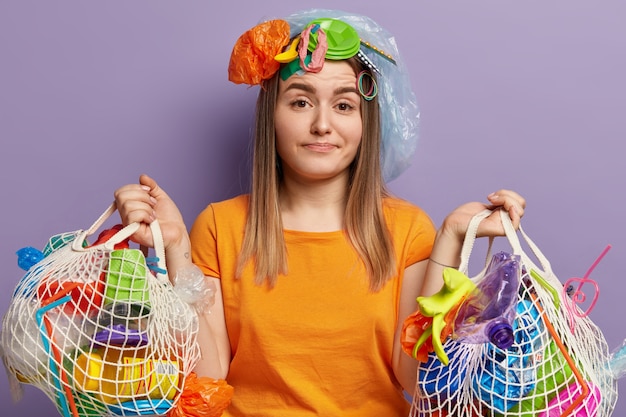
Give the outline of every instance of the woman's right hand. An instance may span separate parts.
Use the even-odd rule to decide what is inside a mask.
[[[182,216],[177,206],[164,190],[159,187],[155,180],[144,174],[139,177],[139,183],[122,186],[114,192],[115,202],[123,224],[125,225],[135,222],[140,223],[140,228],[130,239],[141,245],[153,247],[153,239],[149,224],[158,218],[166,251],[170,248],[186,244],[188,237],[187,230]]]

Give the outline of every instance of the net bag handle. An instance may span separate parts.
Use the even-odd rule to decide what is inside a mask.
[[[522,262],[536,270],[545,272],[552,273],[551,265],[548,260],[538,247],[524,231],[521,224],[518,227],[518,231],[516,231],[507,212],[501,208],[496,210],[500,212],[500,217],[505,233],[507,239],[512,249],[513,253],[521,257]],[[458,269],[462,272],[467,273],[469,265],[469,261],[477,236],[478,227],[483,220],[492,214],[495,210],[485,209],[474,216],[470,221],[463,244],[461,252],[461,263]],[[522,247],[519,235],[521,235],[525,243],[529,248],[541,267],[540,269],[526,253]],[[490,238],[487,260],[488,262],[492,241]]]
[[[470,220],[461,251],[461,263],[458,270],[466,274],[466,276],[468,272],[470,255],[473,249],[477,236],[478,227],[481,222],[493,212],[490,210],[486,209],[476,214],[471,220]],[[488,249],[487,260],[488,260],[491,247],[491,241]]]
[[[500,210],[500,216],[507,238],[513,249],[514,253],[520,255],[524,263],[532,266],[535,270],[545,272],[552,276],[552,270],[551,265],[547,258],[529,236],[525,232],[521,224],[518,227],[519,235],[521,235],[525,244],[529,247],[536,260],[539,261],[540,269],[526,253],[521,246],[517,231],[516,231],[508,214],[504,210]]]
[[[111,251],[114,250],[115,245],[130,237],[137,232],[141,225],[139,222],[130,223],[117,232],[104,243],[92,246],[82,247],[88,237],[96,233],[102,226],[117,210],[117,206],[114,201],[107,208],[89,228],[80,232],[72,242],[72,250],[78,252],[85,252],[101,250]],[[153,246],[157,259],[156,263],[159,270],[156,271],[157,277],[160,281],[168,281],[167,274],[161,271],[166,271],[165,251],[162,233],[159,222],[156,219],[150,223],[153,240]]]

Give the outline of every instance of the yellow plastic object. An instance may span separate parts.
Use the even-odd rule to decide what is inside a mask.
[[[446,324],[445,319],[446,315],[462,302],[462,301],[468,294],[476,289],[476,285],[463,273],[453,268],[445,268],[443,271],[443,278],[444,284],[441,290],[437,293],[429,297],[418,297],[417,300],[421,314],[424,316],[433,318],[431,327],[424,332],[416,344],[416,350],[425,342],[428,337],[432,337],[433,348],[439,359],[446,366],[449,360],[443,348],[441,338],[441,334]]]
[[[77,358],[73,373],[74,382],[78,390],[95,396],[104,403],[114,404],[145,399],[162,399],[173,400],[180,391],[179,387],[182,381],[182,373],[179,362],[175,360],[156,360],[133,356],[131,350],[130,354],[122,352],[101,354],[96,352],[84,353]],[[108,351],[114,350],[108,347]]]
[[[300,37],[298,35],[292,42],[288,50],[281,53],[275,56],[274,58],[277,62],[282,63],[288,63],[294,61],[299,56],[297,51],[297,47],[300,41]]]
[[[98,378],[102,373],[103,359],[98,353],[86,353],[80,355],[76,360],[74,371],[74,380],[80,389],[85,392],[92,391],[97,391],[99,387],[99,383]]]

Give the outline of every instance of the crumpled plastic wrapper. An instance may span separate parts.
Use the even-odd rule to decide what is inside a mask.
[[[255,85],[260,84],[263,80],[271,78],[278,70],[281,64],[274,59],[290,41],[290,30],[289,25],[285,20],[277,19],[262,23],[247,31],[240,36],[233,48],[228,68],[229,80],[237,84],[244,84]]]
[[[198,313],[206,312],[214,305],[215,301],[216,288],[215,284],[207,279],[202,271],[196,265],[189,265],[177,271],[173,281],[174,289],[181,299],[195,308]]]
[[[613,351],[610,356],[610,370],[612,375],[614,379],[620,379],[626,376],[626,338],[620,346]]]
[[[219,417],[229,406],[235,389],[222,379],[214,379],[206,377],[198,377],[193,371],[186,379],[184,387],[177,404],[167,415],[167,417]]]

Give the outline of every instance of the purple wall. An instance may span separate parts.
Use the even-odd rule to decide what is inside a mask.
[[[207,203],[240,193],[247,183],[248,140],[256,90],[230,84],[225,77],[230,50],[237,37],[264,16],[279,17],[311,5],[284,0],[223,3],[218,8],[207,1],[136,0],[131,2],[1,0],[0,9],[0,176],[3,186],[0,251],[1,279],[5,289],[0,296],[0,311],[5,311],[15,284],[23,273],[16,265],[15,249],[29,245],[40,247],[51,234],[88,227],[111,201],[114,188],[135,180],[142,171],[153,175],[180,205],[189,224]],[[497,188],[515,188],[529,199],[523,226],[547,256],[560,279],[582,276],[608,243],[614,246],[592,276],[601,286],[600,301],[591,316],[603,330],[612,349],[626,338],[624,293],[626,289],[623,261],[626,255],[623,142],[626,138],[623,116],[626,93],[626,3],[616,0],[593,2],[587,0],[506,2],[494,0],[415,1],[389,0],[383,3],[343,0],[340,8],[371,16],[394,33],[409,68],[422,112],[421,138],[413,166],[390,186],[394,192],[424,207],[438,224],[451,209],[468,200],[481,200]],[[25,399],[14,405],[5,378],[0,379],[3,416],[57,416],[54,406],[40,391],[27,386]],[[620,399],[615,415],[626,415],[626,400]],[[337,1],[317,1],[317,7],[336,7]]]

